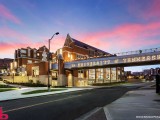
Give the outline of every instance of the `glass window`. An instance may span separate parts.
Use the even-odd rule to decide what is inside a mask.
[[[84,71],[82,70],[78,70],[78,78],[84,78]]]
[[[97,71],[96,70],[97,75],[97,79],[103,79],[103,69],[96,69]]]
[[[120,75],[121,71],[120,73],[121,70],[118,66],[117,71],[117,80],[120,80],[121,74]]]
[[[116,68],[111,68],[111,80],[116,80]]]
[[[22,49],[19,51],[22,53],[26,53],[26,50]]]
[[[110,80],[110,68],[106,68],[106,80]]]
[[[28,60],[28,63],[32,63],[32,60]]]
[[[89,69],[89,79],[95,79],[95,69]]]

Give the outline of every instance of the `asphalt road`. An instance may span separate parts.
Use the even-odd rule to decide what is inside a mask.
[[[57,94],[44,96],[38,97],[28,98],[15,100],[2,102],[0,104],[3,108],[3,113],[8,114],[9,118],[8,120],[73,120],[90,111],[98,107],[102,107],[108,104],[109,104],[120,97],[129,90],[132,88],[120,87],[113,87],[111,88],[105,88],[88,90],[78,91],[74,92]]]

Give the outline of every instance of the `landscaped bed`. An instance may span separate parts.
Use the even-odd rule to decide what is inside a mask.
[[[28,92],[22,93],[23,95],[34,94],[47,92],[49,91],[46,89],[44,90],[36,90]],[[59,91],[68,90],[64,88],[65,89],[51,89],[50,92]]]
[[[12,90],[16,90],[19,89],[13,86],[10,86],[6,84],[0,84],[0,92],[10,91]]]
[[[18,90],[18,88],[0,88],[0,92],[4,92],[14,90]]]

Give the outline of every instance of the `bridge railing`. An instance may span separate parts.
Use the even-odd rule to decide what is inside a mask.
[[[134,51],[123,52],[119,53],[115,53],[115,55],[119,56],[130,55],[137,54],[146,53],[159,52],[160,52],[160,48],[153,48],[149,49],[144,49],[140,50],[142,49]]]

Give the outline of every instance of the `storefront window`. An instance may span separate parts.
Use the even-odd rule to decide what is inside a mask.
[[[97,82],[98,82],[102,83],[103,81],[103,69],[102,68],[100,69],[96,69],[96,76]]]
[[[116,80],[116,68],[111,68],[111,80],[114,80],[112,81]]]
[[[111,74],[110,69],[111,68],[106,68],[106,79],[107,81],[111,79],[110,76],[110,72]]]
[[[95,69],[89,69],[89,79],[95,79]]]
[[[118,66],[117,71],[117,80],[120,81],[121,74],[120,73],[121,70]]]

